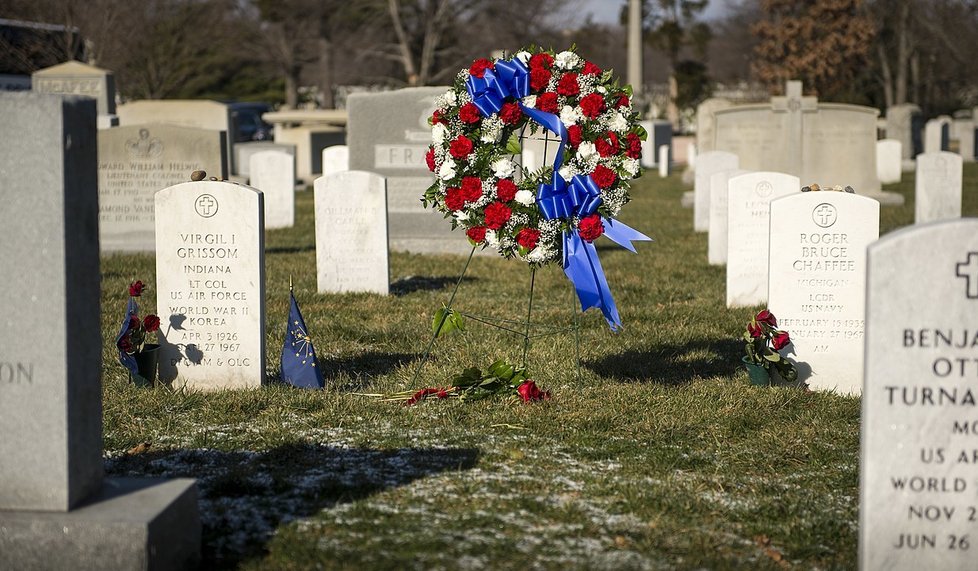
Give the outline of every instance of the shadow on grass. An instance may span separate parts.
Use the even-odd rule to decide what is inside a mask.
[[[731,376],[742,368],[740,360],[743,350],[743,343],[736,340],[723,340],[719,341],[695,341],[681,345],[660,345],[645,351],[630,350],[593,360],[585,361],[581,364],[600,376],[624,382],[652,383],[668,386],[680,386],[690,383],[694,377]]]
[[[333,359],[319,357],[318,361],[323,372],[327,384],[333,383],[330,389],[345,391],[362,391],[368,387],[370,378],[386,375],[395,369],[420,358],[421,354],[368,352],[357,356]],[[354,380],[353,383],[336,386],[335,379],[343,374]]]
[[[475,466],[479,456],[478,449],[460,448],[408,448],[385,450],[362,448],[346,448],[300,443],[291,443],[262,452],[240,451],[228,452],[206,449],[151,452],[127,455],[105,461],[105,469],[108,476],[162,477],[169,478],[186,477],[198,479],[200,513],[203,526],[202,569],[232,569],[246,559],[261,556],[277,527],[296,519],[306,518],[341,504],[348,503],[443,472],[467,470]]]
[[[458,276],[441,276],[437,277],[427,276],[410,276],[398,280],[390,284],[390,294],[396,296],[403,296],[414,292],[423,290],[428,291],[443,289],[453,286],[458,280]],[[467,277],[463,277],[463,283],[473,283],[477,278]]]
[[[308,245],[290,246],[285,246],[265,247],[265,254],[281,254],[300,253],[315,250],[315,244],[306,244]]]

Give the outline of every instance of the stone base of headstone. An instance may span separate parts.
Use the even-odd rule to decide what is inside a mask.
[[[688,191],[684,192],[681,198],[681,206],[684,208],[693,208],[695,201],[695,196],[694,191]]]
[[[101,492],[78,508],[68,512],[0,511],[0,569],[23,570],[71,569],[76,571],[145,570],[179,570],[196,568],[199,561],[201,531],[195,481],[188,479],[169,479],[118,478],[105,480]]]

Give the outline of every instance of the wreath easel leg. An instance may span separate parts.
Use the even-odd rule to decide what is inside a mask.
[[[532,311],[535,277],[536,267],[531,267],[531,274],[527,313],[524,334],[524,339],[521,366],[524,370],[527,368],[527,357],[530,339],[531,315]]]

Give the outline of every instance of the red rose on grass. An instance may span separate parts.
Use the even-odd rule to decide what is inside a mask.
[[[531,250],[536,247],[538,241],[541,233],[538,229],[526,227],[520,230],[516,238],[517,243],[524,248]]]
[[[553,92],[544,92],[537,96],[535,105],[538,110],[549,113],[557,113],[558,109],[557,102],[557,94]]]
[[[579,105],[583,114],[590,119],[595,119],[605,110],[605,102],[603,97],[597,93],[592,93],[582,98]]]
[[[778,331],[774,336],[772,340],[772,344],[775,350],[780,350],[787,346],[791,342],[788,332],[784,331]]]
[[[429,122],[433,125],[440,123],[446,123],[440,110],[435,110],[432,115]]]
[[[498,200],[505,203],[513,200],[517,191],[517,187],[513,181],[509,179],[500,179],[496,184]]]
[[[158,316],[150,314],[145,317],[143,321],[143,326],[146,332],[153,332],[158,330],[160,325],[160,320]]]
[[[579,225],[579,234],[581,238],[587,242],[592,242],[604,233],[604,227],[601,218],[598,214],[593,214],[581,219]]]
[[[485,58],[481,58],[474,61],[470,67],[469,71],[471,75],[481,79],[484,76],[486,69],[492,69],[493,65],[491,61]]]
[[[459,117],[462,122],[469,124],[473,124],[479,122],[482,116],[477,106],[470,102],[462,106],[459,110]]]
[[[483,226],[476,226],[470,228],[466,230],[467,237],[477,244],[482,243],[485,239],[487,228]]]
[[[441,389],[433,388],[424,388],[414,393],[411,398],[404,402],[404,406],[410,406],[420,401],[426,399],[430,395],[437,395]]]
[[[485,208],[484,213],[486,226],[490,229],[497,230],[503,226],[511,217],[511,209],[501,202],[493,202]]]
[[[582,72],[583,75],[599,75],[602,73],[602,69],[600,67],[589,61],[585,61],[584,66]]]
[[[624,93],[619,94],[615,104],[615,108],[619,108],[628,106],[630,102],[629,96]]]
[[[567,73],[558,81],[557,90],[558,94],[566,96],[574,96],[580,94],[580,88],[578,82],[578,74],[574,73]]]
[[[542,400],[546,400],[551,398],[549,391],[541,391],[534,381],[530,380],[526,380],[516,389],[523,402],[529,402]]]
[[[631,158],[638,159],[641,157],[642,150],[641,145],[642,142],[640,137],[634,133],[628,133],[626,136],[626,147],[627,145],[626,155]]]
[[[445,203],[447,208],[448,208],[452,211],[458,211],[465,207],[465,201],[460,188],[453,187],[449,187],[446,191]]]
[[[466,202],[476,202],[482,195],[483,191],[481,178],[473,177],[469,177],[463,177],[461,185],[461,197]]]
[[[763,330],[761,326],[755,322],[748,323],[747,329],[752,338],[758,338],[763,334]]]
[[[544,53],[538,53],[531,56],[529,62],[529,67],[531,70],[536,69],[550,69],[553,67],[554,59],[550,54]]]
[[[595,146],[598,152],[601,157],[608,157],[617,154],[618,150],[618,137],[612,132],[608,132],[606,135],[595,141]]]
[[[581,127],[578,125],[573,125],[567,128],[568,137],[568,141],[572,147],[578,147],[583,139],[583,135]]]
[[[131,283],[129,287],[129,295],[132,297],[140,297],[145,287],[143,283],[139,280],[138,280]]]
[[[521,119],[523,114],[518,104],[513,102],[509,102],[504,104],[500,112],[500,118],[504,124],[515,124]]]
[[[461,135],[450,142],[450,152],[453,157],[460,159],[467,157],[472,151],[474,147],[473,142],[463,135]]]
[[[531,69],[530,74],[530,85],[533,91],[540,91],[546,88],[552,76],[552,72],[548,70],[540,68]]]
[[[429,148],[425,156],[425,160],[428,167],[431,172],[435,172],[435,152],[433,147],[429,147]]]
[[[599,187],[603,189],[612,186],[617,179],[617,175],[614,172],[603,165],[599,164],[595,168],[591,175],[592,178]]]
[[[773,327],[777,327],[777,321],[775,317],[769,310],[765,309],[760,312],[755,316],[755,320],[759,322],[763,322],[768,324]]]

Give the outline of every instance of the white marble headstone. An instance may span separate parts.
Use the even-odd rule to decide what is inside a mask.
[[[978,419],[975,414],[978,371],[978,220],[966,219],[909,227],[890,234],[869,247],[866,315],[865,372],[861,421],[859,568],[867,570],[975,570],[975,541],[978,536]]]
[[[801,187],[798,177],[782,173],[760,171],[744,174],[731,178],[728,182],[726,301],[727,307],[741,307],[765,304],[768,300],[769,238],[770,203],[774,199],[798,193]]]
[[[915,197],[915,223],[924,223],[961,217],[962,201],[962,184],[963,162],[960,155],[948,152],[937,152],[918,155],[916,162]]]
[[[295,211],[295,172],[294,156],[283,151],[269,150],[252,154],[249,159],[250,185],[264,194],[265,224],[266,229],[283,228],[289,228],[294,225]]]
[[[671,166],[669,158],[669,145],[661,145],[658,150],[658,170],[660,178],[665,178],[670,174]]]
[[[156,193],[156,224],[157,308],[161,320],[159,377],[164,382],[198,389],[253,388],[261,385],[265,377],[265,295],[263,194],[253,188],[228,182],[198,181],[179,184]]]
[[[687,145],[687,164],[689,168],[695,168],[695,165],[697,149],[695,143],[689,142]]]
[[[710,201],[708,243],[708,263],[712,265],[725,265],[727,261],[728,203],[728,183],[730,178],[751,172],[743,169],[734,169],[715,172],[710,179]]]
[[[343,172],[349,170],[349,148],[345,145],[332,145],[334,146],[325,147],[322,152],[322,171],[323,176],[339,172]]]
[[[812,389],[836,391],[840,393],[858,393],[862,386],[866,247],[879,237],[879,202],[863,196],[841,192],[823,191],[801,193],[772,201],[770,215],[769,308],[778,319],[780,328],[788,331],[793,341],[792,360],[798,364],[800,381],[807,382]]]
[[[712,175],[716,172],[735,169],[739,168],[739,161],[736,155],[722,151],[711,151],[700,154],[696,160],[694,187],[694,230],[698,232],[705,232],[709,231],[710,195],[710,182]]]
[[[371,292],[385,295],[389,293],[389,271],[386,184],[384,177],[364,171],[345,171],[315,179],[316,240],[318,288],[319,292]]]
[[[647,139],[641,142],[641,154],[640,163],[643,168],[654,168],[657,164],[656,150],[653,132],[653,121],[640,121],[639,125],[644,128],[647,133]]]
[[[926,122],[924,135],[924,152],[929,153],[943,151],[947,151],[949,142],[951,118],[947,116],[941,116]]]
[[[902,143],[894,139],[885,139],[877,141],[877,151],[876,160],[877,176],[882,184],[890,184],[900,182],[902,174]]]

